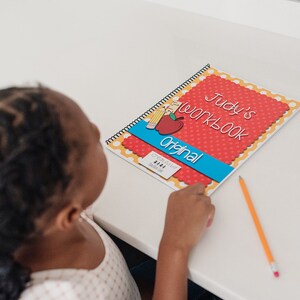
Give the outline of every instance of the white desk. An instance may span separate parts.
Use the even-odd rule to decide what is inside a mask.
[[[185,12],[178,11],[141,1],[79,1],[68,0],[40,1],[7,1],[1,8],[0,17],[1,54],[0,59],[1,73],[0,86],[39,81],[64,92],[78,101],[91,118],[101,128],[103,140],[113,134],[150,106],[160,99],[208,62],[218,68],[290,97],[299,98],[300,41],[294,39]],[[191,279],[219,296],[229,300],[267,300],[300,299],[299,279],[300,275],[300,240],[299,236],[300,220],[299,214],[300,206],[299,186],[300,178],[300,138],[299,131],[300,113],[221,186],[212,196],[217,209],[214,225],[192,253],[189,265]],[[110,166],[110,171],[106,187],[96,207],[96,217],[103,226],[119,237],[153,257],[157,256],[157,250],[162,231],[169,188],[111,153],[107,153]],[[278,280],[273,278],[238,184],[239,173],[246,179],[271,248],[280,268],[281,276]]]

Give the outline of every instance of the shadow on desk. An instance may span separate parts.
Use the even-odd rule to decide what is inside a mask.
[[[139,288],[143,300],[153,299],[152,297],[154,286],[156,266],[156,261],[150,257],[108,232],[107,232],[116,244],[122,253],[125,259],[129,269]],[[188,300],[222,300],[222,299],[212,294],[206,290],[192,282],[193,281],[188,280]]]

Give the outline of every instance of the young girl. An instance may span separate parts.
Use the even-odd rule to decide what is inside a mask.
[[[100,142],[100,133],[96,126],[91,123],[76,103],[59,93],[44,87],[12,88],[0,90],[0,300],[42,300],[128,299],[140,299],[140,293],[128,270],[125,262],[118,249],[106,233],[82,212],[96,200],[101,193],[107,176],[107,162]],[[170,194],[164,230],[159,249],[154,294],[154,299],[187,299],[187,264],[189,253],[201,236],[205,228],[213,222],[214,208],[209,197],[205,196],[203,185],[198,184]]]

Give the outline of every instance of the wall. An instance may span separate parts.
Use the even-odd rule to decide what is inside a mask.
[[[148,1],[158,3],[169,6],[190,11],[209,16],[236,23],[250,26],[300,39],[300,0],[215,0],[146,0]]]

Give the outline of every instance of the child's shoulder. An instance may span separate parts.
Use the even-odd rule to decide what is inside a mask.
[[[55,299],[76,300],[82,300],[86,299],[85,296],[84,285],[80,283],[77,285],[75,285],[75,282],[71,280],[56,279],[46,279],[48,280],[43,280],[35,282],[36,281],[31,281],[27,288],[23,292],[21,295],[20,300],[51,300]]]
[[[76,300],[99,299],[107,298],[116,299],[122,299],[124,294],[129,299],[140,299],[138,290],[135,283],[130,274],[125,261],[118,248],[106,233],[93,221],[83,214],[83,226],[89,226],[96,238],[100,238],[103,242],[105,250],[105,254],[103,259],[97,267],[89,270],[85,269],[54,269],[31,273],[31,282],[21,296],[20,300],[54,300],[52,299],[61,300]]]

